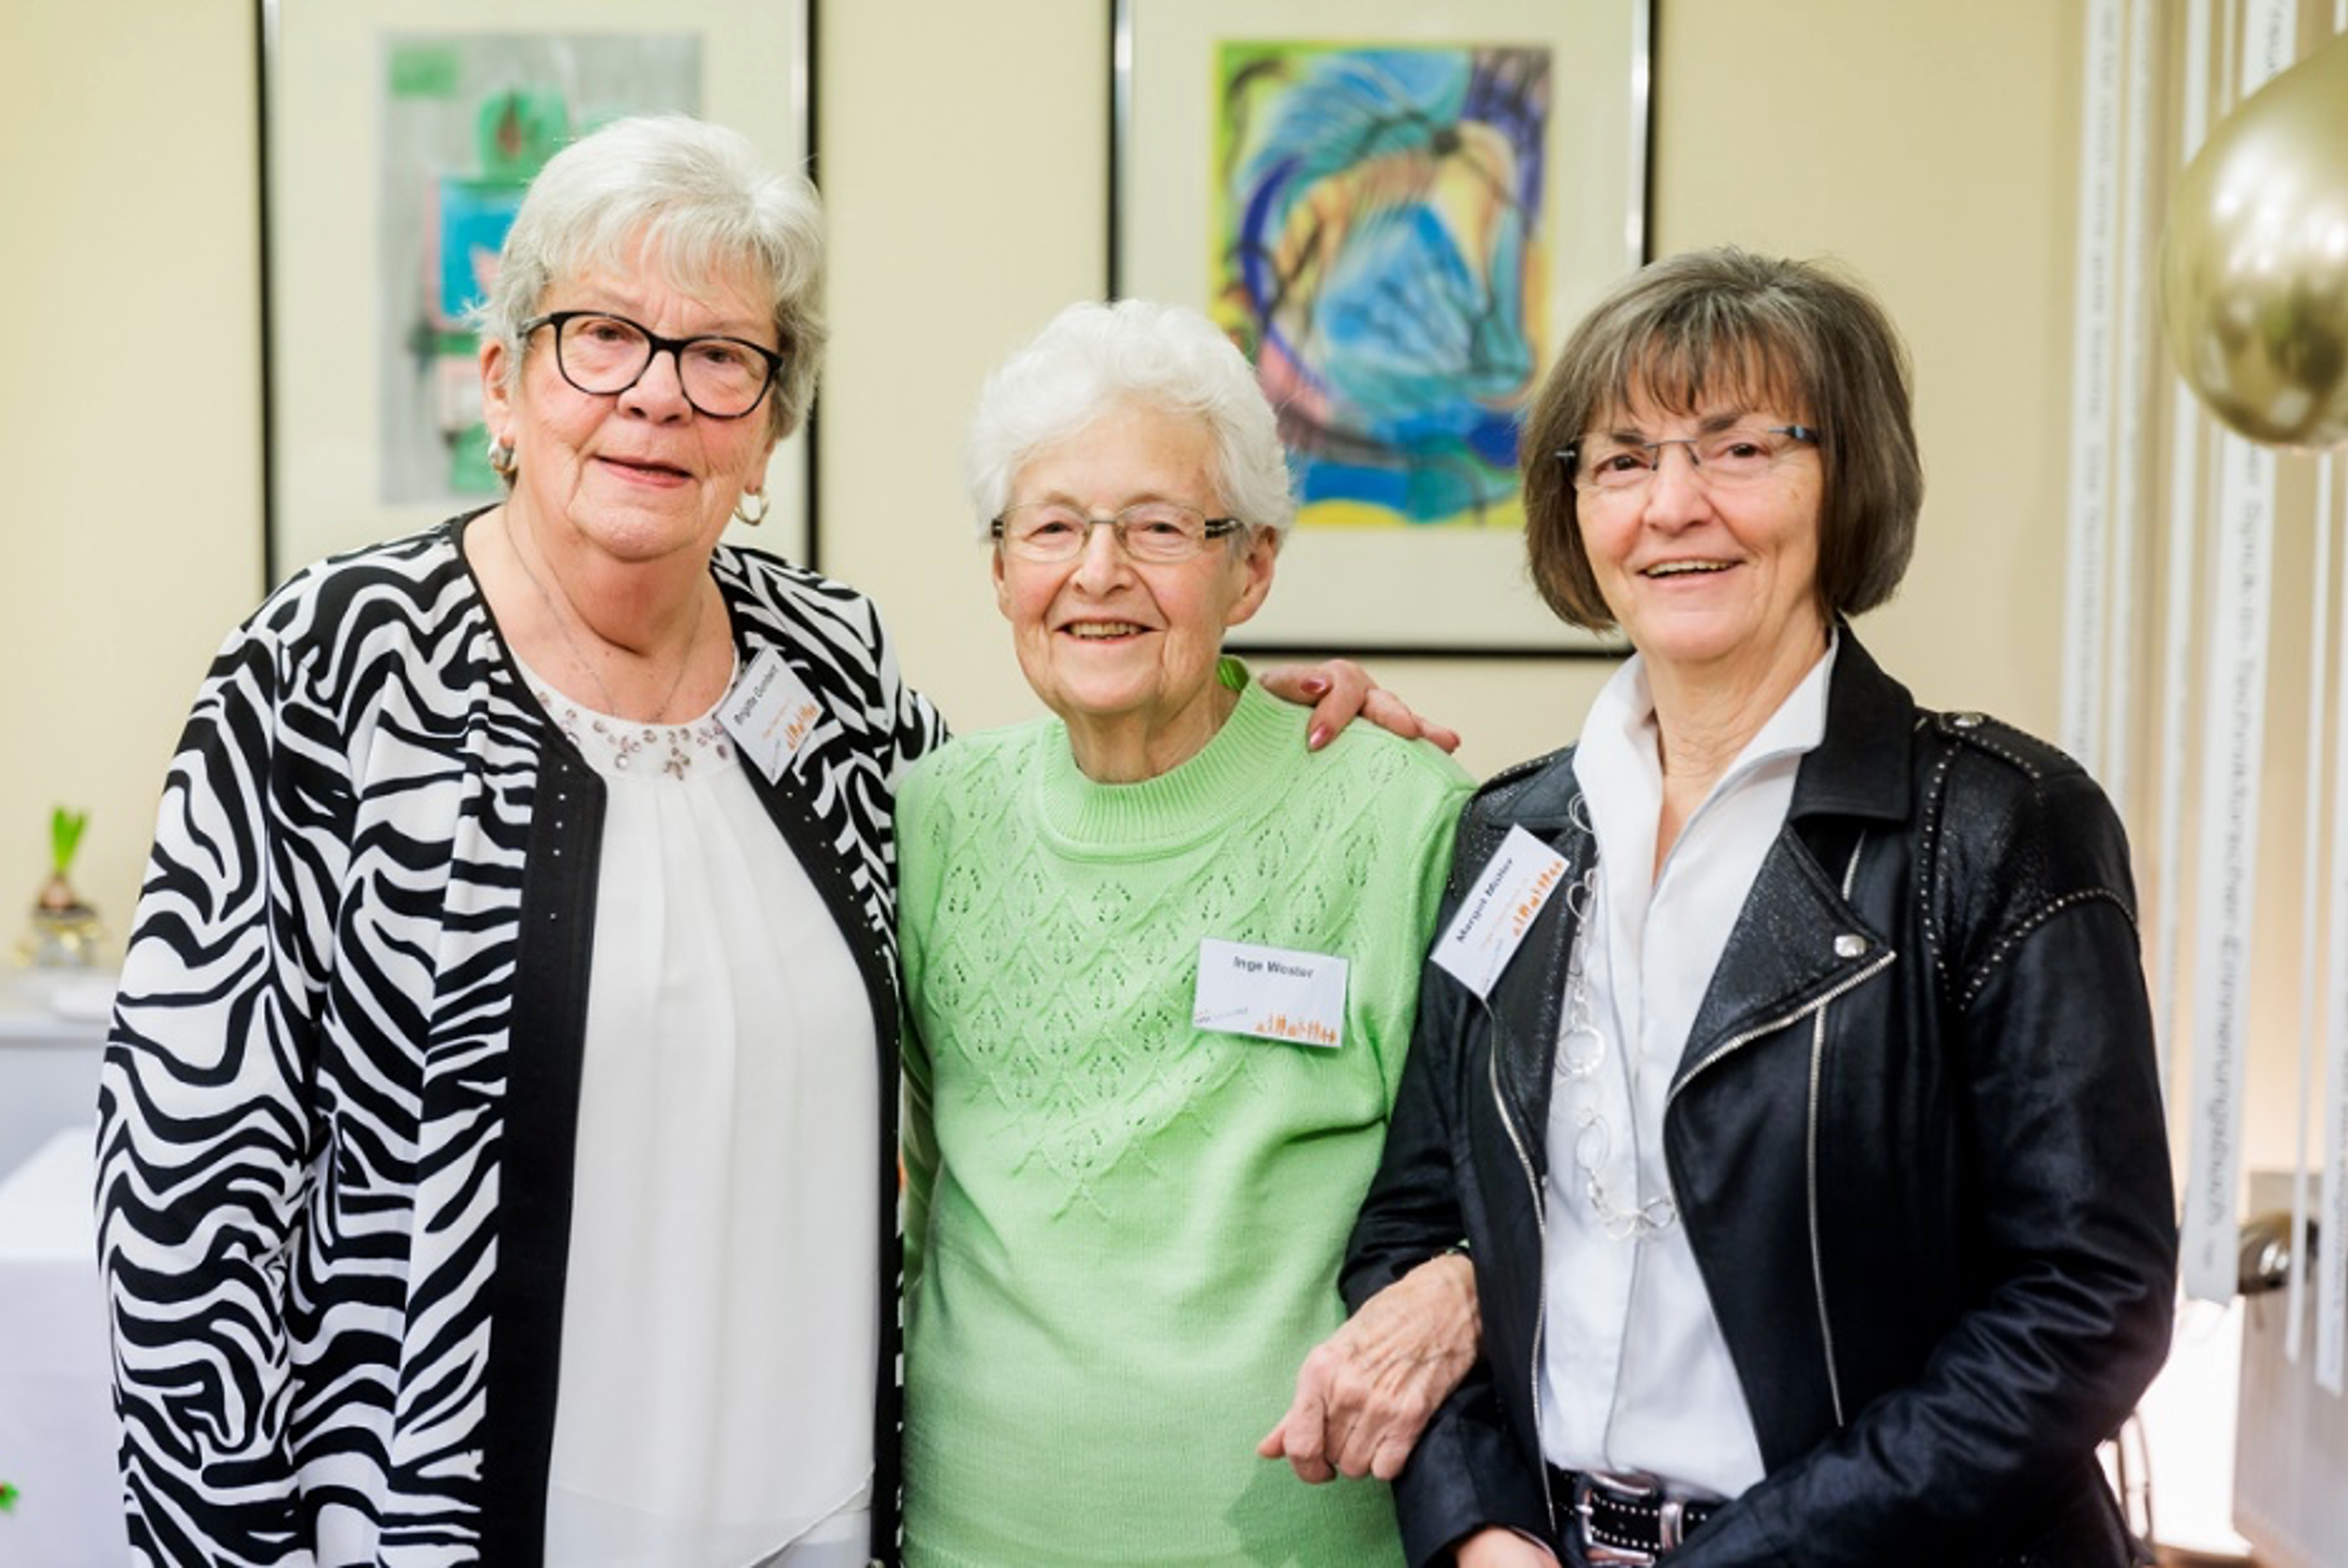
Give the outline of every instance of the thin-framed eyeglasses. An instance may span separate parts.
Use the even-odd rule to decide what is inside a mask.
[[[684,398],[699,414],[718,420],[739,419],[755,410],[778,377],[786,359],[782,354],[744,339],[722,335],[666,338],[625,317],[604,311],[561,310],[526,320],[519,329],[525,338],[543,327],[554,328],[557,369],[570,385],[592,396],[612,396],[627,391],[640,381],[657,354],[671,354]]]
[[[1792,424],[1775,427],[1738,426],[1692,437],[1630,443],[1604,436],[1588,437],[1555,453],[1571,483],[1586,493],[1618,495],[1643,492],[1651,483],[1662,463],[1664,447],[1684,447],[1698,481],[1710,488],[1734,490],[1765,479],[1796,450],[1817,444],[1821,433],[1814,427]]]
[[[1092,517],[1071,504],[1051,501],[1013,505],[991,522],[990,535],[1014,557],[1036,564],[1060,564],[1082,555],[1094,527],[1109,527],[1119,546],[1135,561],[1165,565],[1195,559],[1212,540],[1225,537],[1245,527],[1239,519],[1207,517],[1202,510],[1179,503],[1153,499],[1131,505],[1110,517]]]

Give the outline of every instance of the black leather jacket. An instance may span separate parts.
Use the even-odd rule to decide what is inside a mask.
[[[1708,1521],[1672,1560],[1676,1568],[2128,1563],[2132,1550],[2093,1456],[2160,1365],[2169,1337],[2176,1246],[2167,1144],[2122,831],[2095,783],[2059,752],[1981,716],[1920,711],[1843,629],[1823,742],[1800,765],[1785,826],[1766,857],[1701,1005],[1667,1100],[1663,1142],[1675,1197],[1756,1427],[1767,1477]],[[1355,1306],[1422,1259],[1464,1241],[1476,1263],[1484,1359],[1431,1422],[1396,1489],[1411,1562],[1429,1562],[1480,1525],[1508,1525],[1554,1540],[1567,1503],[1550,1495],[1537,1435],[1547,1110],[1564,969],[1575,925],[1565,897],[1551,898],[1483,1003],[1432,964],[1382,1167],[1355,1231],[1343,1285]],[[1507,771],[1482,789],[1464,813],[1442,922],[1513,824],[1558,847],[1579,876],[1594,853],[1568,750]]]

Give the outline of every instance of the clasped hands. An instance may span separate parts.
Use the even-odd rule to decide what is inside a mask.
[[[1398,1475],[1427,1422],[1466,1374],[1480,1351],[1480,1325],[1472,1267],[1466,1256],[1451,1254],[1427,1260],[1370,1299],[1346,1324],[1308,1353],[1300,1369],[1295,1396],[1287,1411],[1257,1447],[1264,1459],[1286,1459],[1300,1478],[1310,1484],[1325,1483],[1339,1475],[1392,1480]]]
[[[1435,1411],[1458,1384],[1480,1351],[1480,1323],[1472,1264],[1464,1255],[1449,1254],[1425,1262],[1382,1291],[1304,1359],[1292,1405],[1257,1448],[1261,1458],[1287,1460],[1300,1478],[1313,1485],[1339,1476],[1393,1481]],[[1460,1568],[1560,1568],[1549,1548],[1511,1530],[1487,1527],[1459,1542],[1452,1560]]]

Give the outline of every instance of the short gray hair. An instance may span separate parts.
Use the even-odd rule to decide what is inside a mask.
[[[656,114],[616,120],[572,143],[551,158],[533,180],[504,244],[495,286],[474,318],[482,339],[505,344],[508,384],[525,357],[521,324],[538,313],[551,288],[593,272],[624,273],[634,246],[644,241],[666,283],[688,294],[704,294],[722,274],[739,269],[769,291],[773,322],[785,361],[766,407],[777,440],[797,429],[811,400],[826,334],[821,313],[824,232],[820,200],[803,175],[767,167],[746,136],[683,114]]]
[[[1082,432],[1105,413],[1119,406],[1138,406],[1198,421],[1211,438],[1211,475],[1225,507],[1249,526],[1286,535],[1297,509],[1274,415],[1245,357],[1227,337],[1197,310],[1140,300],[1086,302],[1069,306],[989,376],[982,390],[969,437],[965,480],[982,535],[1008,504],[1016,474],[1031,459]]]

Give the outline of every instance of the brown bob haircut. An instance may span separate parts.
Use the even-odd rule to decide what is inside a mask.
[[[1529,569],[1543,600],[1569,624],[1602,631],[1614,626],[1584,549],[1567,449],[1629,408],[1686,416],[1726,403],[1765,406],[1817,430],[1823,475],[1815,592],[1828,621],[1869,611],[1891,596],[1910,562],[1922,492],[1921,469],[1912,424],[1907,354],[1889,318],[1859,284],[1820,263],[1763,258],[1731,247],[1686,253],[1649,264],[1618,285],[1576,328],[1537,395],[1521,441]]]

